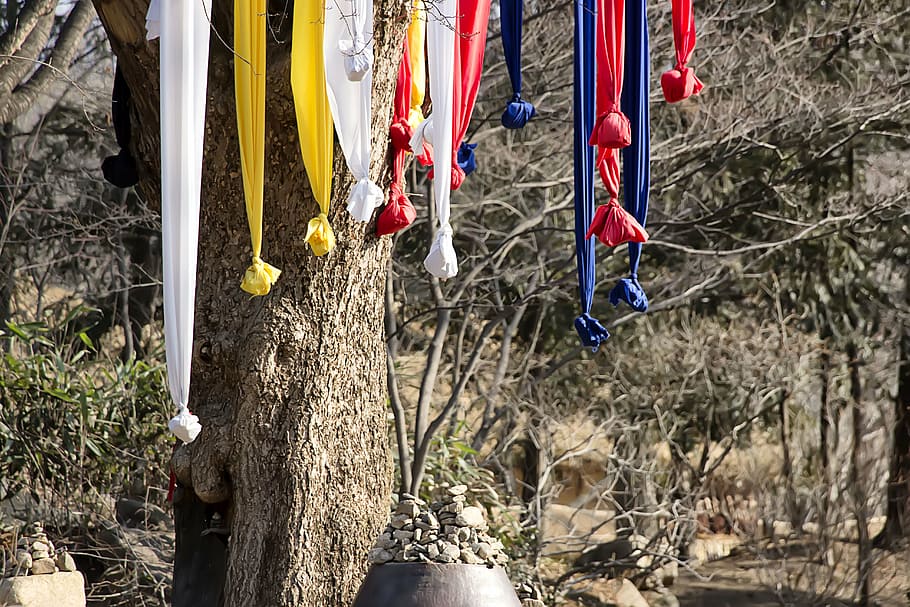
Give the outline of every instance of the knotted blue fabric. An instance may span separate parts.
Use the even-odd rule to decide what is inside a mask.
[[[649,94],[650,67],[648,26],[645,0],[627,0],[625,11],[626,39],[626,50],[624,64],[625,81],[621,99],[621,110],[628,117],[631,127],[631,144],[622,150],[622,160],[625,208],[644,228],[647,217],[650,181],[650,149]],[[640,243],[630,242],[628,246],[630,274],[628,278],[622,278],[609,294],[610,302],[615,306],[624,301],[637,312],[645,312],[648,308],[648,299],[638,279],[638,271],[642,248]]]
[[[466,176],[472,173],[476,168],[475,150],[478,145],[477,143],[471,144],[462,141],[457,151],[456,158],[457,163]]]
[[[575,0],[574,7],[575,28],[574,47],[574,147],[575,227],[576,257],[582,313],[575,321],[575,327],[583,344],[596,352],[600,344],[609,338],[609,333],[601,323],[590,315],[595,283],[595,239],[586,239],[586,233],[594,215],[594,183],[595,149],[588,144],[595,120],[595,0]]]
[[[521,98],[522,86],[521,62],[523,7],[523,0],[500,0],[500,11],[501,33],[505,59],[513,91],[513,96],[506,108],[501,118],[502,125],[507,128],[514,129],[519,129],[525,126],[529,120],[537,114],[533,104]]]

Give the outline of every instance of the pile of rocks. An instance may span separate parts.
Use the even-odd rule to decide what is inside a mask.
[[[16,545],[15,554],[7,558],[2,571],[4,577],[53,574],[59,571],[70,572],[76,571],[76,565],[71,555],[65,551],[57,551],[40,523],[34,523],[31,528],[29,534],[20,537]]]
[[[424,501],[413,495],[403,493],[391,516],[391,520],[385,531],[380,535],[368,556],[369,563],[377,565],[392,562],[407,562],[483,564],[491,567],[505,564],[507,559],[501,542],[487,534],[488,526],[479,507],[465,504],[467,488],[464,484],[443,488],[444,496],[428,505]]]
[[[544,607],[539,589],[526,582],[522,582],[516,586],[516,593],[523,607]]]

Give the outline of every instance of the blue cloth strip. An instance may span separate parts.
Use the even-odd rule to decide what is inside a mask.
[[[590,316],[595,282],[595,239],[586,239],[586,233],[594,215],[594,183],[595,149],[588,144],[595,119],[595,0],[575,0],[574,7],[575,26],[574,49],[575,55],[574,72],[574,143],[575,229],[576,257],[582,314],[575,320],[575,327],[583,344],[596,352],[600,344],[609,338],[609,334],[599,321]]]
[[[631,126],[631,145],[622,150],[624,202],[625,209],[644,227],[647,219],[650,181],[650,135],[649,112],[650,66],[648,25],[645,0],[631,0],[626,3],[626,50],[624,64],[625,80],[621,98],[621,110],[629,119]],[[628,278],[621,279],[608,296],[613,305],[625,302],[638,312],[645,312],[648,308],[648,299],[638,279],[638,272],[642,248],[641,243],[628,243],[630,274]]]
[[[502,41],[506,63],[513,91],[513,96],[500,119],[504,127],[514,129],[521,129],[532,118],[536,115],[536,110],[531,103],[521,98],[522,86],[521,61],[523,16],[523,0],[500,0],[500,17]]]

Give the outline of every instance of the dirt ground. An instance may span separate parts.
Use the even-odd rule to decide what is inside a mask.
[[[724,559],[701,565],[696,571],[683,571],[671,590],[679,599],[681,607],[717,607],[826,606],[837,607],[857,604],[856,574],[857,548],[853,543],[835,542],[828,551],[827,564],[822,563],[816,546],[794,542],[771,547],[745,548]],[[872,556],[874,564],[871,587],[872,603],[884,607],[907,607],[910,603],[910,554],[906,551],[896,554],[875,549]]]

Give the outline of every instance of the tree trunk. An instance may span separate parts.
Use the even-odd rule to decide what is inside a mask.
[[[877,540],[879,544],[885,547],[895,547],[906,541],[906,537],[910,532],[910,322],[905,319],[901,324],[899,341],[898,390],[895,402],[895,422],[893,434],[889,484],[887,491],[887,516],[885,528]],[[910,302],[910,272],[905,278],[905,304]]]
[[[864,418],[862,410],[862,387],[860,373],[860,365],[858,350],[852,339],[846,346],[846,352],[848,359],[849,382],[852,405],[852,430],[851,473],[852,497],[855,509],[856,525],[858,534],[857,591],[859,598],[858,605],[865,607],[870,605],[871,587],[871,543],[868,530],[867,493],[862,453],[864,425]]]
[[[214,0],[211,44],[191,407],[205,425],[199,440],[175,453],[174,466],[179,479],[206,504],[228,502],[230,537],[225,600],[226,606],[333,607],[349,604],[366,569],[365,552],[386,519],[391,476],[385,413],[383,318],[383,276],[390,253],[389,239],[375,239],[373,224],[355,224],[343,207],[352,182],[336,145],[334,195],[330,217],[338,239],[337,249],[322,258],[315,257],[303,242],[308,220],[317,214],[300,154],[289,80],[290,16],[285,2],[270,3],[264,258],[283,271],[271,294],[252,299],[238,288],[251,256],[240,172],[233,87],[232,4],[224,0]],[[133,95],[133,152],[140,161],[141,190],[149,200],[158,200],[158,156],[157,44],[144,42],[145,0],[94,0]],[[385,159],[388,122],[407,14],[404,0],[379,0],[375,14],[373,175]]]

